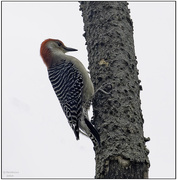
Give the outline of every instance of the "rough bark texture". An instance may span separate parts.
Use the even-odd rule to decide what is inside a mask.
[[[100,135],[102,147],[95,147],[96,161],[96,174],[95,178],[147,178],[148,176],[149,160],[147,156],[149,152],[144,143],[150,139],[144,138],[143,127],[144,120],[142,114],[140,96],[140,91],[142,87],[138,78],[137,62],[134,49],[133,30],[133,24],[129,14],[129,11],[127,2],[103,1],[105,2],[81,2],[80,4],[80,9],[82,12],[85,33],[84,34],[86,41],[88,53],[89,69],[96,93],[93,99],[93,111],[94,117],[93,122]]]

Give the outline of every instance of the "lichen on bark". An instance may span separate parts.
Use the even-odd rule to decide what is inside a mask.
[[[84,36],[86,40],[88,55],[90,75],[96,92],[93,101],[93,111],[94,117],[93,122],[100,135],[101,141],[101,147],[95,147],[96,161],[96,178],[147,178],[148,176],[149,160],[147,156],[149,152],[145,145],[146,138],[144,138],[143,125],[144,121],[141,108],[140,94],[140,90],[142,90],[138,76],[137,62],[134,49],[133,30],[133,23],[130,17],[130,12],[128,8],[127,2],[107,1],[101,2],[87,1],[89,2],[82,1],[80,4],[80,9],[82,13],[84,24]]]

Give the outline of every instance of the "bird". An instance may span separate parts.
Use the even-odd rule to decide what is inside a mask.
[[[57,39],[52,39],[50,38],[45,40],[41,43],[40,52],[41,58],[42,56],[43,61],[47,68],[49,79],[52,85],[56,95],[65,114],[69,124],[74,132],[77,141],[79,138],[79,132],[80,132],[88,136],[93,142],[94,146],[99,145],[100,147],[100,137],[98,132],[91,122],[89,120],[88,113],[94,93],[94,89],[93,84],[89,76],[87,71],[82,63],[76,58],[72,56],[64,54],[70,51],[77,51],[77,49],[66,47],[62,41]]]

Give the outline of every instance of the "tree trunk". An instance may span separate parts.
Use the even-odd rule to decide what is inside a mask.
[[[91,77],[95,90],[95,95],[93,99],[93,123],[100,134],[101,142],[101,147],[95,147],[96,161],[96,174],[95,178],[148,178],[149,160],[147,156],[149,152],[144,143],[150,139],[148,138],[144,138],[143,127],[144,120],[142,114],[140,97],[139,95],[142,88],[138,75],[137,64],[134,47],[133,32],[133,24],[130,18],[128,6],[127,2],[106,1],[102,2],[96,1],[98,2],[91,1],[85,2],[81,1],[80,4],[80,9],[82,12],[85,33],[84,34],[86,41],[88,53],[89,67]]]

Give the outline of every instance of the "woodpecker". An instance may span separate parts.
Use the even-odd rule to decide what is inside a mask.
[[[79,132],[84,132],[92,141],[95,147],[96,144],[100,145],[100,137],[97,131],[94,127],[89,120],[88,116],[88,112],[94,92],[93,84],[89,76],[87,71],[83,65],[79,60],[72,56],[67,55],[64,53],[71,51],[77,51],[77,49],[66,47],[62,41],[55,39],[47,39],[41,43],[40,54],[44,62],[47,67],[49,78],[58,99],[71,127],[73,130],[77,140],[79,140]]]

